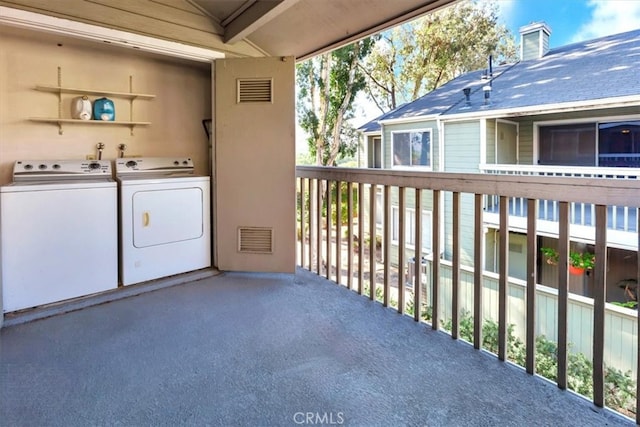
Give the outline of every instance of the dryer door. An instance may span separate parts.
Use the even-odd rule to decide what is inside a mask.
[[[133,196],[133,243],[136,248],[140,248],[173,243],[181,241],[200,238],[203,233],[204,226],[203,221],[203,197],[202,188],[194,188],[171,189],[135,192]]]

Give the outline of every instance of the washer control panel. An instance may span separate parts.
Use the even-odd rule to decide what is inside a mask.
[[[111,162],[107,160],[19,160],[14,163],[13,174],[13,182],[36,181],[83,180],[99,178],[111,178],[112,174]]]

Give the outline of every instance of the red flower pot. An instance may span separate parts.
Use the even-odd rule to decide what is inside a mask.
[[[584,274],[585,269],[580,267],[576,267],[572,265],[569,265],[569,270],[570,274],[576,275],[580,275]]]

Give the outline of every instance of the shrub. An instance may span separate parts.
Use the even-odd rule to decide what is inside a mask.
[[[605,366],[605,401],[607,406],[630,417],[635,417],[636,384],[632,377],[631,372],[624,373],[616,368]],[[569,351],[568,356],[567,377],[568,387],[578,393],[591,399],[593,398],[593,363],[583,353],[573,353]],[[537,336],[535,354],[536,362],[536,373],[552,381],[557,381],[557,344],[543,336]],[[507,330],[507,358],[520,366],[524,366],[526,359],[526,349],[524,343],[514,335],[514,324],[509,324]],[[498,322],[486,319],[483,323],[483,348],[497,354],[498,344]],[[465,311],[460,318],[460,337],[470,342],[473,340],[473,316]],[[450,319],[442,323],[444,329],[450,331],[452,324]]]

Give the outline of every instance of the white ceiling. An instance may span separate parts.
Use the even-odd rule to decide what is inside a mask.
[[[21,26],[80,37],[90,38],[118,43],[124,32],[196,49],[203,49],[230,57],[257,56],[294,56],[298,61],[341,46],[399,24],[455,2],[459,0],[134,0],[0,0],[0,24]],[[131,43],[125,39],[122,44]],[[193,54],[199,57],[200,51]]]
[[[353,41],[414,18],[453,2],[454,0],[262,0],[190,0],[217,21],[224,31],[221,35],[226,43],[234,43],[241,40],[246,40],[270,56],[294,56],[300,60]]]

